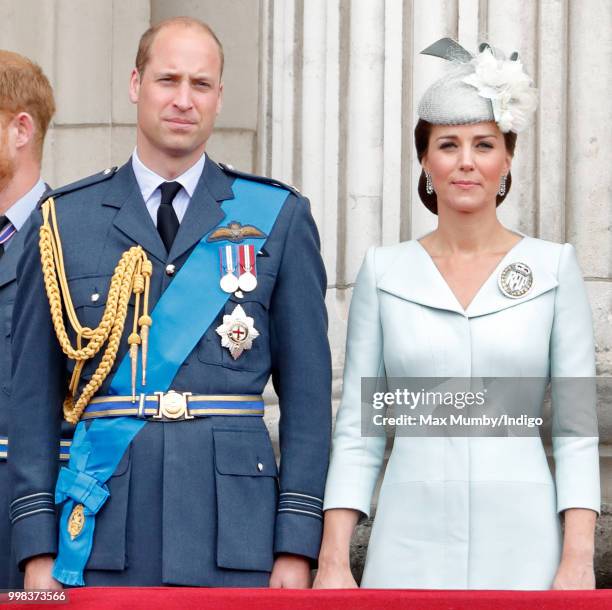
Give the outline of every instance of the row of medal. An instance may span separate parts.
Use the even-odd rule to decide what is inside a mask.
[[[256,264],[255,250],[253,245],[226,245],[219,248],[221,277],[220,282],[221,289],[227,293],[235,293],[241,297],[240,291],[251,292],[257,287]],[[230,315],[223,315],[223,324],[216,328],[216,332],[222,337],[222,346],[228,348],[234,360],[238,358],[244,351],[251,349],[253,340],[260,335],[255,327],[253,318],[248,316],[240,305],[237,305]]]
[[[256,264],[255,250],[253,245],[227,245],[219,247],[220,263],[220,286],[223,291],[230,294],[239,290],[245,292],[251,292],[257,287]]]

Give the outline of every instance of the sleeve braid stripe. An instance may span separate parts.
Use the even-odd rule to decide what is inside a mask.
[[[35,514],[42,513],[50,513],[55,514],[55,509],[49,508],[43,508],[35,510],[34,510],[20,515],[11,520],[12,525],[13,524],[25,517],[31,516]]]
[[[277,511],[279,513],[288,513],[303,514],[305,515],[314,517],[318,519],[322,520],[322,516],[320,514],[309,511],[300,510],[296,509],[288,508],[282,508]]]

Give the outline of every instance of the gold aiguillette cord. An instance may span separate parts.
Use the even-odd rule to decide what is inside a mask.
[[[150,281],[152,273],[152,265],[141,246],[135,246],[123,253],[112,276],[103,315],[99,325],[94,329],[82,326],[77,317],[69,291],[53,197],[48,199],[42,206],[43,224],[40,229],[39,244],[44,281],[54,328],[62,350],[75,364],[67,395],[63,407],[65,420],[76,424],[90,400],[101,386],[113,367],[124,329],[131,295],[135,294],[134,321],[133,331],[128,339],[132,369],[132,400],[136,401],[136,381],[138,346],[142,345],[142,385],[146,384],[146,372],[149,328],[153,324],[148,312]],[[92,376],[75,402],[83,366],[98,354],[106,342],[107,344],[100,362]],[[64,309],[71,326],[76,334],[76,347],[73,346],[68,336],[64,322]]]

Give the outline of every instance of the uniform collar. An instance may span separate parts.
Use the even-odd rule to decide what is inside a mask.
[[[552,269],[554,265],[547,265],[543,259],[544,253],[540,245],[542,241],[524,236],[502,259],[481,287],[465,311],[427,252],[419,242],[415,240],[401,244],[398,256],[388,268],[382,271],[378,284],[379,289],[410,301],[434,308],[455,312],[469,318],[485,315],[506,309],[530,300],[556,287],[558,282]],[[533,288],[522,297],[517,299],[509,298],[502,293],[498,285],[499,275],[507,265],[518,262],[525,263],[530,267],[533,275]]]
[[[10,207],[6,214],[10,221],[17,229],[17,233],[12,237],[9,245],[2,259],[2,263],[0,266],[0,288],[16,279],[17,264],[23,251],[24,242],[27,231],[21,231],[41,197],[48,187],[40,179],[35,186],[27,193]]]
[[[136,148],[132,156],[132,166],[136,179],[145,202],[147,202],[158,187],[167,180],[145,166],[138,156]],[[203,171],[205,164],[206,155],[204,153],[198,161],[182,174],[172,181],[177,182],[185,189],[190,199],[192,197]]]
[[[14,203],[4,214],[10,221],[17,231],[20,231],[42,196],[46,189],[45,184],[40,178],[32,189]]]
[[[181,256],[224,218],[221,202],[234,197],[231,187],[232,182],[212,159],[207,159],[200,177],[170,252],[167,253],[143,200],[133,168],[133,162],[129,161],[119,169],[109,182],[109,187],[102,200],[102,205],[119,209],[112,224],[159,260],[166,263],[171,262]]]

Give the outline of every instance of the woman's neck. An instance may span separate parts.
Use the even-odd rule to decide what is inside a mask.
[[[438,255],[447,255],[457,253],[478,253],[507,250],[519,240],[519,236],[505,228],[498,219],[494,209],[488,209],[472,213],[460,212],[446,208],[440,208],[438,226],[436,230],[427,236],[428,249]]]

